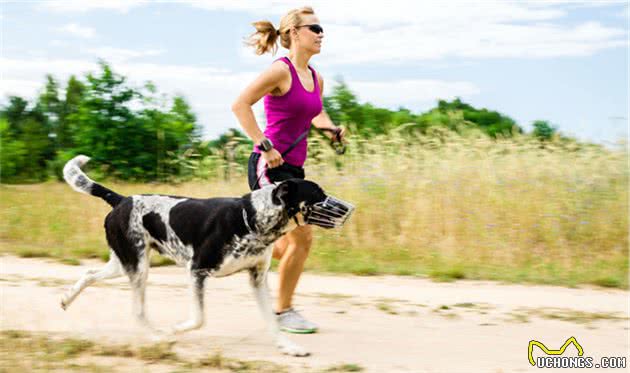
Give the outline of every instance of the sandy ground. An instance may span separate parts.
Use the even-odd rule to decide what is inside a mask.
[[[629,339],[628,309],[630,297],[628,291],[588,288],[573,289],[548,286],[506,285],[493,282],[467,281],[437,283],[424,279],[388,276],[366,277],[318,275],[306,273],[300,281],[294,303],[306,316],[320,325],[320,332],[312,335],[289,335],[313,354],[309,357],[299,358],[281,355],[272,344],[250,291],[246,275],[239,274],[226,278],[208,280],[206,295],[206,323],[202,329],[178,336],[174,350],[184,356],[200,356],[219,350],[227,357],[244,360],[265,360],[289,366],[291,371],[316,371],[340,364],[356,364],[371,372],[521,372],[541,370],[528,364],[527,351],[529,341],[535,339],[556,350],[571,336],[576,337],[587,356],[593,356],[597,362],[601,356],[628,356]],[[66,312],[59,307],[59,300],[66,287],[78,279],[87,268],[103,266],[99,261],[84,261],[81,266],[67,266],[50,261],[2,256],[1,261],[0,282],[2,286],[0,330],[13,329],[45,332],[114,343],[147,344],[153,341],[135,324],[131,314],[131,294],[125,278],[111,280],[85,290]],[[151,269],[147,297],[149,319],[157,327],[165,327],[186,319],[190,305],[184,269],[173,267]],[[270,276],[270,286],[274,295],[278,277],[273,272]],[[535,356],[542,356],[542,351],[535,349]],[[566,355],[575,355],[570,346]],[[603,371],[627,371],[623,369],[608,369]]]

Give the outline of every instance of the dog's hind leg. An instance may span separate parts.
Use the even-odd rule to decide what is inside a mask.
[[[119,259],[116,255],[113,250],[110,250],[110,259],[104,267],[100,269],[91,269],[86,272],[81,279],[76,282],[62,297],[61,302],[61,307],[65,310],[84,289],[97,281],[122,276],[124,272]]]
[[[146,316],[146,306],[145,301],[146,285],[148,277],[149,263],[149,257],[147,254],[148,250],[143,249],[139,250],[140,256],[136,267],[132,270],[128,270],[128,273],[132,290],[133,302],[133,313],[136,320],[141,326],[155,332],[149,323]]]
[[[307,356],[310,354],[304,348],[296,344],[284,336],[280,334],[279,326],[275,315],[272,309],[270,301],[269,292],[267,284],[267,273],[271,257],[270,254],[267,262],[259,265],[249,270],[250,278],[250,283],[252,287],[261,313],[267,324],[268,329],[277,346],[283,353],[294,356]]]
[[[176,325],[172,329],[171,333],[181,333],[187,331],[201,328],[204,322],[204,283],[208,273],[204,270],[192,270],[189,272],[191,281],[191,307],[189,320]]]

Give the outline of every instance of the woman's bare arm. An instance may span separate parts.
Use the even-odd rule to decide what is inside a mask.
[[[264,96],[279,88],[287,73],[286,64],[280,62],[272,64],[269,68],[259,75],[249,86],[245,88],[232,105],[232,110],[247,135],[253,140],[255,144],[259,144],[264,138],[264,135],[257,123],[252,108],[252,106]],[[283,163],[281,155],[274,149],[262,153],[269,167],[275,167]]]

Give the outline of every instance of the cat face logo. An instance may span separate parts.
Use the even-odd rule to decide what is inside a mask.
[[[547,348],[544,344],[538,341],[532,340],[529,342],[528,349],[528,355],[529,361],[532,366],[536,366],[533,356],[533,347],[538,346],[545,354],[550,355],[560,355],[564,353],[567,347],[571,344],[575,346],[578,352],[578,356],[583,356],[584,352],[582,347],[577,341],[575,337],[571,337],[565,341],[565,343],[557,350],[551,350]]]

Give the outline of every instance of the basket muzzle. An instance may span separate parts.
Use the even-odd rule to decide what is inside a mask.
[[[355,208],[355,206],[345,201],[329,196],[325,200],[308,206],[305,206],[302,212],[304,217],[304,223],[315,225],[325,228],[339,228],[346,222],[353,212]]]

